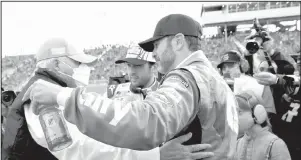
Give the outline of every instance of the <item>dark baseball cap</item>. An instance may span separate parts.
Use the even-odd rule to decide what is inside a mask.
[[[122,59],[116,61],[115,64],[125,63],[125,62],[130,64],[137,65],[142,65],[148,62],[156,63],[154,62],[156,62],[154,58],[153,57],[152,52],[148,52],[144,51],[141,47],[137,46],[132,46],[134,47],[130,47],[127,52],[126,57]]]
[[[144,41],[139,43],[140,47],[144,49],[145,51],[152,52],[154,48],[154,47],[153,43],[157,40],[158,40],[166,36],[171,36],[180,33],[184,34],[186,36],[191,36],[199,38],[201,38],[202,32],[202,28],[200,24],[189,16],[181,14],[172,14],[162,18],[157,24],[152,38],[150,38]]]
[[[218,64],[217,68],[221,68],[224,63],[229,63],[229,62],[231,63],[240,62],[241,59],[239,55],[237,54],[240,54],[236,51],[229,51],[227,52],[222,56],[220,64]]]

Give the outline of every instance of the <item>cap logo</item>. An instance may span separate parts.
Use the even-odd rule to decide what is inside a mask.
[[[127,54],[125,58],[132,58],[146,61],[151,62],[155,62],[154,58],[152,56],[151,52],[147,52],[142,49],[141,47],[137,46],[138,47],[133,47],[129,49],[128,48]]]
[[[229,59],[229,55],[227,54],[223,56],[222,59],[224,61],[230,60]]]
[[[54,55],[61,55],[66,54],[66,48],[64,47],[60,47],[62,48],[51,48],[51,54]]]
[[[129,50],[127,54],[126,58],[134,58],[139,59],[146,60],[147,56],[148,56],[145,51],[137,47],[136,47],[129,49]]]
[[[147,60],[148,54],[146,54],[146,52],[141,49],[140,50],[140,51],[137,58],[139,59],[146,60]]]

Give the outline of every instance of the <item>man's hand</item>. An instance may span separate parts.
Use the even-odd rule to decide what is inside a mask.
[[[160,148],[160,160],[193,160],[200,159],[213,156],[214,154],[211,152],[203,152],[200,150],[204,150],[211,147],[211,145],[207,144],[202,144],[190,145],[186,146],[182,145],[182,143],[188,140],[193,136],[191,135],[193,134],[189,133],[188,134],[181,136],[169,141],[166,143],[161,147]]]
[[[57,103],[57,99],[56,97],[63,87],[59,86],[43,80],[38,80],[29,87],[23,97],[22,101],[27,101],[25,100],[31,99],[31,106],[34,107],[33,110],[35,114],[38,114],[39,109],[44,105],[56,105]]]
[[[277,82],[277,75],[273,74],[269,72],[262,72],[258,73],[253,75],[253,76],[258,82],[260,84],[269,86],[270,85],[276,84]]]

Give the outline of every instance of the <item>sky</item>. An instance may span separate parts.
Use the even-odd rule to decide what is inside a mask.
[[[41,44],[49,38],[58,37],[65,38],[71,44],[75,46],[77,50],[81,51],[99,46],[103,44],[124,44],[137,43],[151,37],[158,21],[163,17],[172,13],[180,13],[188,15],[200,22],[200,15],[203,2],[113,2],[2,2],[2,57],[7,56],[35,54]]]

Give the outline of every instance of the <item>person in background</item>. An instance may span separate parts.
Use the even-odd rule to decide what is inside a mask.
[[[258,83],[255,78],[245,74],[248,70],[249,68],[249,64],[238,51],[234,50],[232,50],[224,53],[222,56],[220,64],[219,63],[217,67],[220,69],[221,74],[228,83],[232,88],[232,89],[235,94],[239,94],[244,91],[247,90],[252,90],[255,94],[263,99],[263,101],[265,108],[268,113],[268,115],[274,114],[276,113],[275,108],[273,96],[271,90],[269,86],[265,86]]]
[[[245,40],[247,41],[246,47],[240,42],[236,39],[233,36],[232,41],[235,44],[239,51],[248,61],[250,65],[250,70],[246,73],[252,75],[256,73],[261,72],[260,68],[260,64],[265,61],[269,60],[270,61],[272,66],[267,66],[273,68],[274,71],[279,74],[293,74],[294,72],[294,66],[289,59],[289,58],[284,55],[280,50],[276,48],[273,38],[270,36],[268,32],[265,32],[265,34],[261,34],[262,36],[257,32],[253,31],[249,36],[247,36]]]
[[[248,90],[236,95],[236,97],[239,107],[239,132],[244,133],[244,136],[237,141],[236,154],[234,160],[290,160],[291,158],[287,147],[283,140],[271,132],[269,130],[270,125],[267,113],[260,97],[257,97],[255,93]]]

